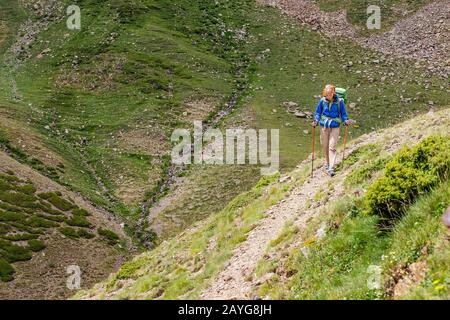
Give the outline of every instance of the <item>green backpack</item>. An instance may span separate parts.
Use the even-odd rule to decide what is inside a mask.
[[[343,99],[344,103],[348,104],[347,103],[347,90],[342,88],[336,88],[336,96],[337,94],[338,98]]]

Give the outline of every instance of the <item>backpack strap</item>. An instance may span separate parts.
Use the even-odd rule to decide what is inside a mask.
[[[341,98],[338,97],[337,104],[338,109],[339,119],[342,120],[341,110],[340,106],[341,102]]]

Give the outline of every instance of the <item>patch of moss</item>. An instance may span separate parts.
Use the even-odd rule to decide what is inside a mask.
[[[62,198],[60,192],[48,192],[46,193],[42,193],[38,195],[39,197],[48,201],[49,202],[57,208],[63,211],[67,211],[75,207],[72,203]]]
[[[119,240],[120,239],[118,235],[112,231],[107,229],[99,228],[97,231],[99,235],[106,239],[108,243],[108,244],[113,245],[117,244]]]
[[[92,233],[84,229],[79,229],[77,233],[80,238],[90,239],[95,238],[95,234]]]
[[[0,280],[5,281],[3,282],[8,282],[13,280],[13,274],[15,273],[14,269],[9,262],[4,259],[0,258]]]
[[[79,234],[78,234],[76,229],[69,227],[63,227],[58,230],[65,236],[71,238],[79,238]]]
[[[80,208],[76,208],[72,210],[72,214],[82,216],[90,216],[90,214],[87,210]]]
[[[32,256],[31,256],[30,252],[26,248],[16,245],[12,244],[11,241],[4,240],[0,240],[0,252],[2,257],[6,259],[9,263],[20,261],[25,261],[30,260]]]
[[[37,240],[38,239],[33,239],[28,241],[28,247],[31,251],[36,252],[43,250],[46,246],[43,241]]]
[[[88,228],[91,227],[91,224],[84,216],[74,215],[72,218],[68,219],[64,222],[67,222],[65,223],[71,226],[76,226],[84,228]]]

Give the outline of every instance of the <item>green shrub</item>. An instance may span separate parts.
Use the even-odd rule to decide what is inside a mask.
[[[37,227],[48,228],[57,227],[60,225],[57,223],[37,216],[33,216],[29,218],[28,218],[26,222],[27,225],[33,227]]]
[[[31,251],[36,252],[43,250],[46,246],[42,241],[35,239],[28,241],[28,246]]]
[[[0,211],[0,221],[22,221],[27,217],[23,214],[18,212],[4,211]]]
[[[388,162],[382,176],[368,189],[365,198],[365,212],[369,214],[375,214],[380,216],[384,222],[391,222],[402,215],[404,210],[417,196],[426,192],[443,179],[447,179],[449,175],[450,161],[450,139],[440,136],[433,136],[425,139],[413,148],[405,147],[395,155],[393,159]]]
[[[9,263],[9,262],[1,258],[0,259],[0,280],[4,281],[5,282],[12,281],[13,279],[14,269]]]
[[[57,208],[63,211],[67,211],[75,207],[74,206],[74,205],[68,201],[62,198],[61,197],[61,193],[59,192],[49,192],[47,193],[42,193],[38,195],[41,198],[46,200],[56,207]]]
[[[84,209],[80,208],[76,208],[72,210],[72,214],[74,215],[85,216],[90,216],[89,212]]]
[[[79,229],[77,233],[79,237],[87,239],[91,239],[95,237],[95,235],[84,229]]]
[[[9,241],[4,240],[0,240],[0,252],[3,252],[2,257],[6,259],[10,263],[18,261],[26,261],[31,259],[31,253],[26,248],[16,245],[13,244]]]
[[[10,182],[19,182],[20,180],[20,179],[13,175],[0,174],[0,180],[2,180]]]
[[[109,244],[114,245],[120,240],[118,239],[120,239],[118,235],[112,231],[107,229],[99,228],[97,232],[98,232],[99,235],[103,237],[107,240]]]
[[[70,219],[66,220],[66,223],[71,226],[76,226],[81,227],[88,228],[91,226],[90,222],[83,216],[75,215]]]
[[[15,187],[15,190],[18,192],[20,192],[25,194],[32,195],[36,192],[36,188],[33,185],[29,184],[28,185],[18,186]]]
[[[11,186],[7,183],[2,180],[0,180],[0,191],[6,191],[11,189]]]
[[[0,191],[0,200],[8,203],[13,205],[18,204],[19,204],[23,207],[28,207],[32,204],[34,203],[35,199],[34,197],[22,193],[14,192]]]
[[[79,235],[75,229],[70,227],[64,227],[59,229],[59,231],[65,236],[71,238],[79,238]]]
[[[65,211],[67,211],[73,208],[74,206],[73,204],[66,200],[62,198],[56,193],[52,193],[51,191],[51,195],[46,200],[60,210]]]
[[[55,222],[63,222],[67,219],[65,217],[56,215],[49,215],[39,214],[38,216],[44,219]]]

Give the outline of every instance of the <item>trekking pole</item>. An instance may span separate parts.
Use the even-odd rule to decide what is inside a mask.
[[[342,169],[344,169],[345,152],[347,139],[348,138],[348,134],[350,125],[354,124],[357,122],[353,120],[350,120],[350,122],[347,126],[346,124],[346,129],[344,139],[344,145],[343,154],[342,165]]]
[[[311,178],[313,178],[314,165],[315,151],[315,126],[313,126],[312,133],[312,152],[311,169]]]
[[[347,138],[348,137],[349,125],[346,125],[346,129],[344,138],[344,142],[343,157],[342,161],[343,163],[343,169],[344,167],[345,153]]]

